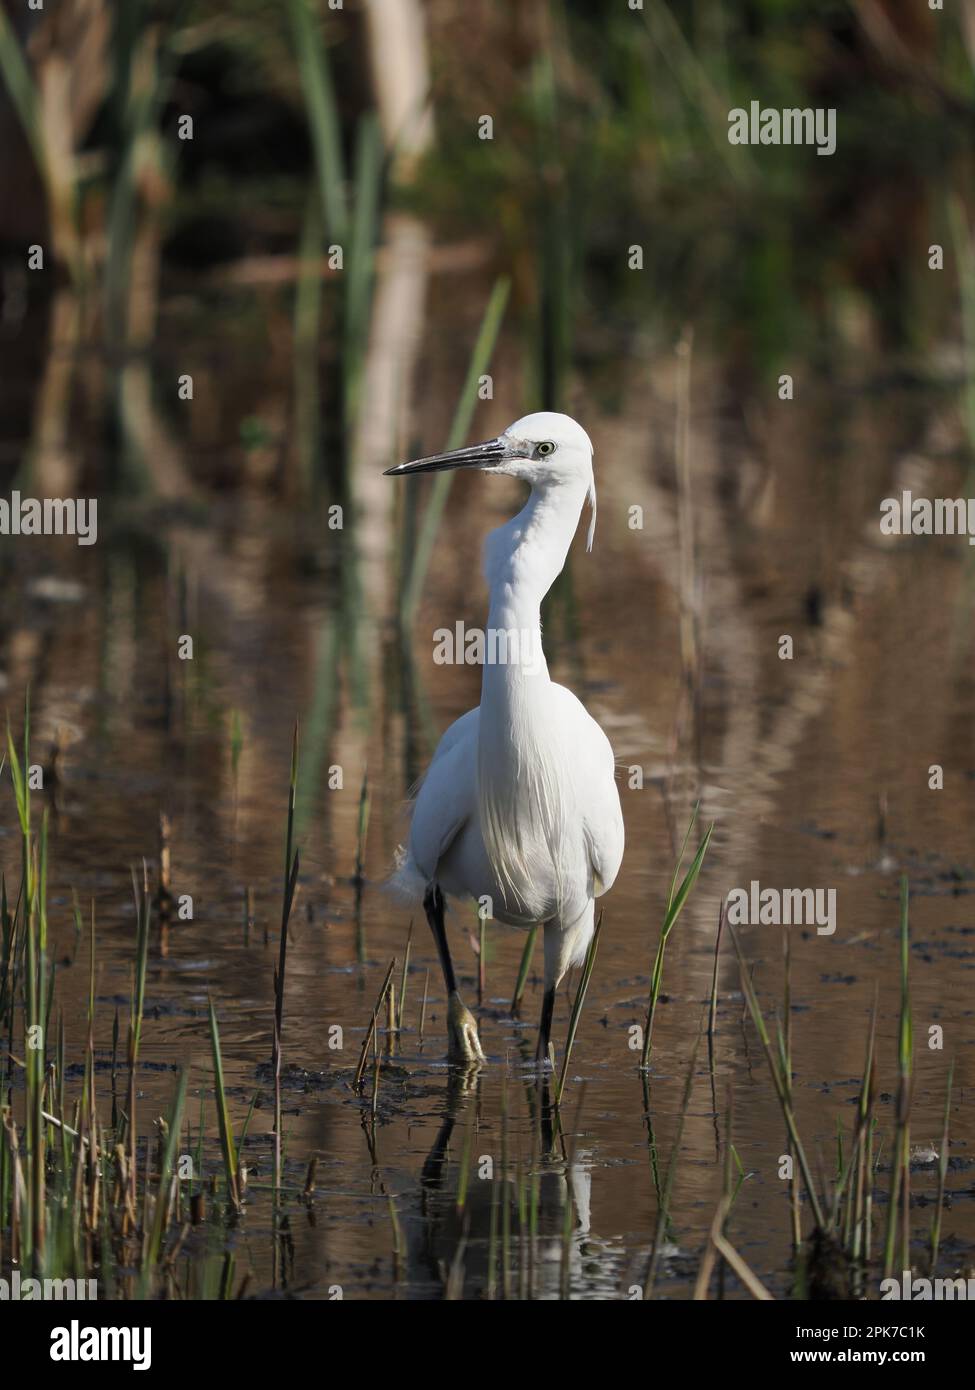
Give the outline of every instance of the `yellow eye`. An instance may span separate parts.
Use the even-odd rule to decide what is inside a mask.
[[[548,441],[537,444],[537,454],[542,457],[547,457],[555,452],[556,446],[553,442]]]

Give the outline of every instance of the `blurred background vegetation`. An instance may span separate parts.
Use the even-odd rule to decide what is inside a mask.
[[[100,495],[134,491],[182,499],[249,481],[293,495],[349,496],[356,471],[392,454],[414,435],[415,341],[432,311],[465,361],[493,282],[511,279],[506,325],[516,344],[522,408],[570,406],[580,374],[610,412],[623,386],[618,364],[668,347],[686,322],[718,350],[738,400],[800,354],[828,374],[875,346],[923,371],[929,345],[955,322],[969,233],[958,191],[971,187],[975,18],[969,5],[933,11],[913,0],[649,0],[639,9],[587,0],[527,0],[514,6],[470,0],[230,0],[219,7],[179,0],[50,0],[37,12],[20,0],[1,0],[0,74],[3,413],[0,465],[6,478],[33,467],[38,489],[63,492],[79,467]],[[834,106],[838,112],[837,152],[729,145],[727,111],[754,99],[767,106]],[[449,305],[451,274],[459,268],[482,273],[478,304]],[[404,301],[383,316],[373,302],[378,278],[402,268]],[[194,376],[193,409],[182,409],[174,382],[184,372]],[[426,277],[447,283],[446,304],[430,311]],[[929,272],[930,244],[946,246],[946,274]],[[29,245],[45,248],[44,272],[27,271]],[[380,360],[391,337],[402,346],[398,365]],[[478,139],[478,118],[492,115],[494,140]],[[629,246],[643,247],[643,272],[628,268]]]

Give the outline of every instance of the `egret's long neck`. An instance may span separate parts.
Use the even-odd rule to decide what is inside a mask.
[[[489,645],[483,669],[479,722],[478,799],[481,833],[509,909],[519,911],[539,873],[553,873],[560,901],[566,820],[572,813],[560,772],[564,757],[561,728],[551,709],[551,684],[541,644],[540,603],[562,569],[575,531],[588,486],[583,480],[534,489],[525,507],[512,521],[489,536],[485,553],[485,571],[490,590],[488,641],[504,639],[507,659],[492,659]]]
[[[540,604],[564,566],[587,491],[587,483],[580,481],[533,489],[524,508],[510,522],[489,535],[485,553],[485,572],[490,592],[488,625],[491,632],[516,633],[521,645],[530,644],[538,672],[545,681],[548,675],[541,646],[540,625]],[[505,686],[531,676],[531,661],[485,662],[482,683],[482,697],[496,690],[499,683]]]

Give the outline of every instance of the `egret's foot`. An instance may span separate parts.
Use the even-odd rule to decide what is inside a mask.
[[[448,1057],[451,1062],[467,1064],[486,1061],[478,1036],[476,1021],[471,1013],[463,1003],[458,993],[454,991],[449,995],[448,1006]]]

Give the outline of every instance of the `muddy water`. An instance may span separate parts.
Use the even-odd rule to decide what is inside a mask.
[[[159,809],[172,819],[173,891],[191,895],[193,916],[153,941],[140,1087],[140,1133],[167,1107],[178,1066],[189,1065],[192,1096],[206,1095],[207,1135],[216,1136],[205,995],[216,999],[237,1132],[257,1095],[246,1144],[247,1212],[231,1236],[232,1285],[318,1297],[441,1297],[453,1266],[454,1292],[483,1293],[492,1215],[486,1173],[507,1146],[512,1203],[520,1175],[539,1172],[540,1233],[531,1268],[515,1269],[509,1291],[556,1295],[565,1276],[574,1297],[618,1299],[643,1282],[658,1209],[653,1170],[671,1162],[687,1070],[710,991],[718,904],[733,886],[835,889],[836,933],[791,929],[791,1019],[798,1123],[817,1173],[834,1174],[838,1122],[848,1142],[874,990],[879,993],[880,1133],[890,1139],[896,1074],[898,879],[910,877],[916,1078],[911,1142],[938,1146],[949,1058],[956,1062],[944,1245],[946,1271],[970,1269],[974,1239],[972,1085],[975,1080],[975,863],[971,841],[975,764],[970,614],[972,554],[962,539],[883,541],[878,502],[906,485],[930,496],[964,495],[952,426],[935,399],[877,372],[785,407],[770,395],[747,424],[728,405],[719,374],[699,355],[693,372],[689,500],[680,501],[673,456],[676,379],[669,359],[633,376],[613,417],[580,399],[573,407],[596,441],[600,517],[592,556],[578,543],[544,616],[552,676],[573,687],[610,734],[617,756],[628,843],[570,1069],[564,1112],[571,1165],[533,1163],[529,1055],[540,1001],[540,948],[519,1023],[507,1014],[524,938],[488,929],[481,1027],[488,1064],[474,1082],[453,1077],[444,1064],[444,993],[426,923],[415,921],[402,1034],[382,1064],[376,1107],[349,1089],[371,1008],[390,959],[402,963],[411,916],[381,889],[403,827],[403,797],[439,730],[478,700],[478,669],[433,664],[434,628],[483,622],[484,592],[473,563],[484,531],[510,514],[519,492],[505,480],[458,476],[407,654],[394,638],[394,519],[373,501],[366,558],[316,516],[240,496],[200,518],[104,509],[98,547],[42,542],[12,550],[3,599],[3,694],[15,716],[30,681],[36,753],[61,740],[57,785],[42,798],[52,811],[51,915],[69,1049],[81,1056],[88,968],[71,923],[71,890],[97,903],[99,1056],[108,1064],[114,1007],[125,1016],[135,932],[129,866],[156,858]],[[721,1187],[729,1087],[733,1096],[733,1140],[745,1173],[728,1236],[775,1295],[790,1288],[790,1225],[782,1120],[754,1031],[744,1024],[737,966],[727,939],[721,950],[713,1079],[701,1047],[674,1173],[670,1230],[656,1278],[659,1294],[688,1296]],[[272,1235],[269,1061],[291,726],[301,721],[300,880],[288,958],[284,1035],[287,1222],[278,1243]],[[649,1117],[630,1029],[643,1021],[649,974],[678,840],[697,798],[716,832],[700,882],[670,942],[655,1033]],[[751,925],[741,933],[767,1017],[783,1007],[783,929]],[[214,1292],[225,1269],[223,1236],[205,1228],[188,1240],[182,1275],[190,1292]],[[454,955],[469,1003],[477,999],[472,912],[459,907],[452,923]],[[931,1164],[913,1172],[913,1231],[920,1258],[937,1177]],[[367,767],[371,800],[362,901],[353,884],[360,784]],[[10,788],[0,804],[0,856],[14,878],[18,851]],[[500,398],[481,408],[473,433],[491,435],[521,410]],[[475,1160],[465,1219],[457,1216],[457,1183],[466,1132]],[[564,1040],[574,979],[559,995],[554,1036]],[[235,775],[230,743],[235,710],[244,739]],[[310,1159],[317,1159],[314,1200],[300,1200]],[[692,664],[695,700],[682,698],[682,659]],[[350,605],[342,580],[356,564],[361,590]],[[567,1276],[561,1247],[567,1201],[572,1203]],[[174,657],[182,633],[194,636],[193,662]],[[433,417],[421,442],[435,448],[445,432]],[[929,789],[930,765],[944,766],[944,790]],[[942,1050],[928,1047],[931,1026],[945,1030]],[[215,1142],[206,1144],[207,1171],[220,1166]],[[779,659],[782,636],[793,638],[793,660]]]

